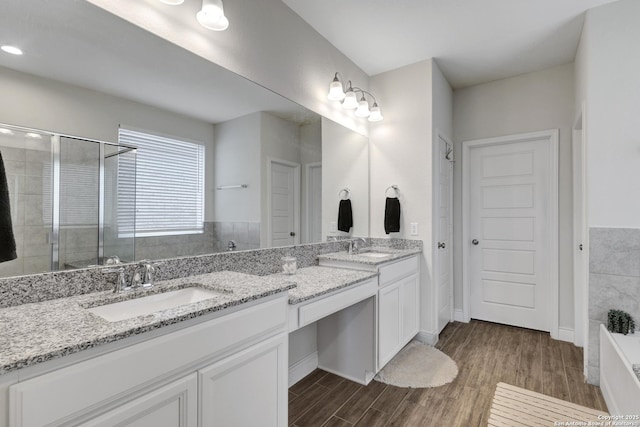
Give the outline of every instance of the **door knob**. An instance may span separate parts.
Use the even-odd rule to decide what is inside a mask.
[[[444,249],[445,247],[445,243],[443,242],[439,242],[438,244],[438,248],[440,249]]]
[[[293,237],[297,234],[294,232],[290,232],[290,236]]]
[[[476,239],[473,239],[471,243],[474,245],[478,245],[479,243],[480,242]]]

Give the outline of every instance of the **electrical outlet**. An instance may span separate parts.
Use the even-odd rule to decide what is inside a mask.
[[[329,231],[332,232],[336,232],[337,230],[337,222],[333,221],[329,223]]]
[[[418,223],[414,222],[412,223],[410,223],[410,234],[413,236],[417,236],[418,234]]]

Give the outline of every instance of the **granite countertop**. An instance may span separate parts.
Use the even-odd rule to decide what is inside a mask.
[[[346,251],[337,252],[319,255],[318,258],[322,260],[349,262],[374,266],[380,265],[389,262],[409,257],[416,254],[421,253],[421,249],[417,248],[403,249],[399,249],[387,247],[366,247],[356,254],[350,254]],[[382,258],[373,258],[365,255],[368,252],[376,252],[390,254],[390,256]]]
[[[296,284],[296,287],[289,291],[289,304],[296,304],[364,281],[371,278],[377,277],[378,273],[329,267],[314,266],[298,269],[294,275],[288,275],[281,273],[272,276],[276,276],[281,277]]]
[[[159,282],[150,290],[114,294],[110,291],[100,292],[22,305],[0,309],[0,324],[4,326],[0,332],[0,375],[33,365],[165,326],[288,290],[295,286],[295,281],[278,275],[260,277],[241,273],[224,271]],[[154,293],[194,286],[216,291],[215,298],[112,323],[84,309],[86,308],[134,298],[143,294]]]

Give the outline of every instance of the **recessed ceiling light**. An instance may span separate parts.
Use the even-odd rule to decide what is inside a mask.
[[[11,135],[13,135],[13,131],[12,131],[9,129],[4,128],[0,128],[0,134]]]
[[[21,55],[23,54],[22,50],[14,46],[6,45],[4,45],[0,47],[4,52],[15,55]]]
[[[27,137],[35,139],[41,139],[42,137],[41,135],[36,133],[33,133],[29,132],[31,133],[26,133],[26,137]]]

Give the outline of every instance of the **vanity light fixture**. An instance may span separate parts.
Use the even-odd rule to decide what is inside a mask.
[[[23,53],[21,49],[17,47],[9,45],[4,45],[0,47],[0,48],[3,51],[10,54],[17,55],[22,55]]]
[[[199,23],[206,28],[216,31],[222,31],[227,29],[229,25],[229,21],[224,14],[223,4],[222,0],[203,0],[202,9],[197,13],[196,17]]]
[[[163,3],[170,5],[179,5],[185,2],[184,1],[184,0],[159,0]]]
[[[336,72],[329,88],[328,99],[334,101],[340,101],[344,109],[355,109],[354,114],[358,117],[367,117],[370,122],[382,121],[383,117],[381,111],[374,96],[369,92],[357,87],[353,87],[349,79],[346,91],[341,81],[340,73]],[[365,94],[369,96],[373,99],[373,104],[370,108],[367,100]],[[361,92],[361,97],[358,101],[357,92]]]
[[[25,134],[26,137],[34,139],[42,139],[42,136],[40,134],[36,133],[35,133],[30,132]]]
[[[0,134],[8,135],[12,135],[15,133],[9,129],[4,128],[0,128]]]

